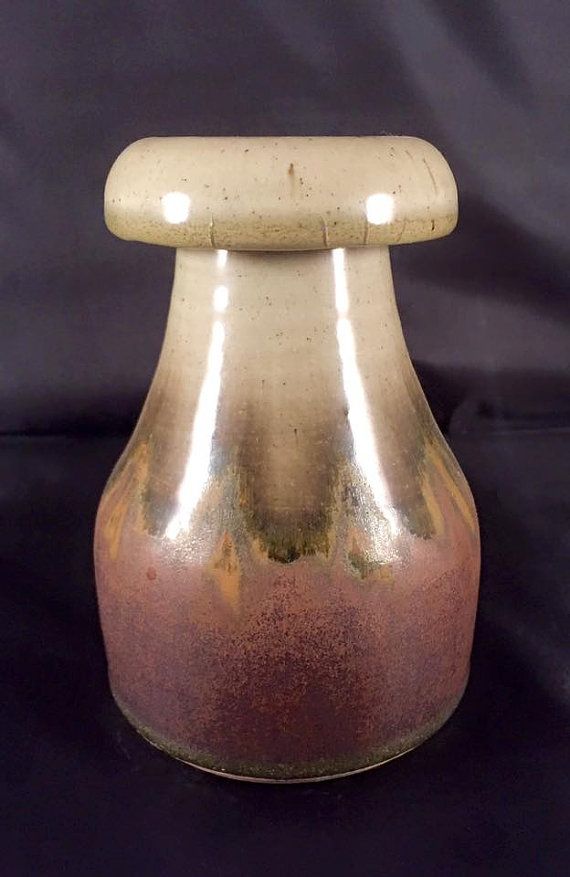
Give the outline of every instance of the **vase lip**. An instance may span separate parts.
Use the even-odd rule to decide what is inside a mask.
[[[424,140],[408,136],[320,137],[157,137],[135,141],[120,154],[110,170],[105,189],[105,220],[109,229],[120,238],[176,247],[262,251],[290,251],[390,245],[439,238],[451,232],[458,221],[457,191],[453,174],[441,152]]]

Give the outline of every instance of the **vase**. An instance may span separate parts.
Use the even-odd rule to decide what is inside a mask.
[[[477,518],[470,490],[430,411],[407,352],[394,297],[388,246],[439,237],[453,230],[457,217],[457,187],[444,157],[427,142],[409,137],[225,138],[150,138],[129,146],[114,163],[105,190],[106,223],[117,236],[176,248],[174,280],[165,336],[156,371],[138,423],[103,493],[96,522],[95,556],[98,599],[113,695],[125,716],[146,739],[188,764],[226,776],[260,781],[291,782],[332,778],[371,768],[408,751],[433,734],[455,710],[467,682],[476,608],[480,557]]]

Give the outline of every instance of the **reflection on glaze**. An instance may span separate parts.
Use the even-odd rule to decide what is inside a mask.
[[[179,224],[187,220],[190,212],[191,200],[187,194],[177,191],[172,191],[165,194],[161,199],[162,212],[165,220],[171,224]]]
[[[183,477],[178,493],[178,506],[177,511],[166,528],[166,536],[173,541],[181,532],[188,530],[192,514],[201,497],[209,478],[213,436],[215,430],[224,353],[225,330],[221,320],[217,319],[213,323],[208,353],[206,373],[201,388],[192,427],[190,450]],[[214,289],[213,306],[215,312],[223,313],[228,305],[229,293],[227,286],[219,286]]]
[[[348,312],[349,306],[349,302],[345,264],[345,251],[341,248],[332,250],[334,277],[335,306],[339,317],[345,317]]]
[[[369,196],[366,201],[366,217],[368,222],[373,225],[383,225],[392,221],[394,214],[394,197],[385,193],[376,193]]]
[[[224,249],[218,249],[216,256],[217,266],[219,269],[223,269],[227,262],[228,254],[228,250]]]
[[[345,263],[345,251],[341,248],[333,250],[333,258],[335,301],[338,317],[336,327],[338,349],[342,367],[343,384],[348,408],[348,419],[352,435],[355,459],[372,492],[375,501],[387,522],[392,533],[397,531],[397,519],[382,471],[378,454],[365,391],[357,361],[355,340],[351,322],[347,316],[349,309],[349,299]]]
[[[219,313],[223,313],[226,309],[229,301],[229,292],[228,287],[224,285],[221,285],[215,288],[213,302],[214,310]]]

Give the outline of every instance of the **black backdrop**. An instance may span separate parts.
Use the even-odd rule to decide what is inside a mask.
[[[0,9],[1,91],[0,542],[3,662],[3,811],[0,830],[6,874],[290,875],[566,874],[570,863],[567,839],[570,663],[568,659],[568,423],[570,418],[568,296],[570,10],[565,0],[233,0],[75,2],[15,0]],[[368,134],[403,133],[426,137],[445,153],[458,179],[461,216],[457,232],[442,241],[393,249],[394,270],[404,328],[424,389],[473,487],[481,517],[484,563],[472,679],[462,707],[445,729],[418,751],[371,774],[335,783],[293,788],[250,787],[202,776],[154,751],[132,733],[111,704],[96,613],[90,550],[94,512],[104,482],[133,424],[157,358],[168,302],[173,252],[113,239],[102,224],[102,194],[106,172],[118,152],[131,141],[152,134]]]

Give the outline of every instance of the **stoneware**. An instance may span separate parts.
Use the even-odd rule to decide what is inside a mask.
[[[137,141],[119,156],[109,175],[105,196],[106,222],[117,236],[177,248],[170,312],[160,359],[139,422],[105,489],[96,521],[95,552],[99,604],[113,694],[125,716],[149,741],[197,767],[239,778],[282,782],[330,778],[370,768],[413,748],[436,731],[455,709],[467,682],[478,587],[479,541],[476,514],[469,487],[432,417],[407,352],[394,299],[388,245],[437,238],[453,230],[458,214],[454,179],[442,155],[428,143],[408,137],[330,138],[162,138]]]

